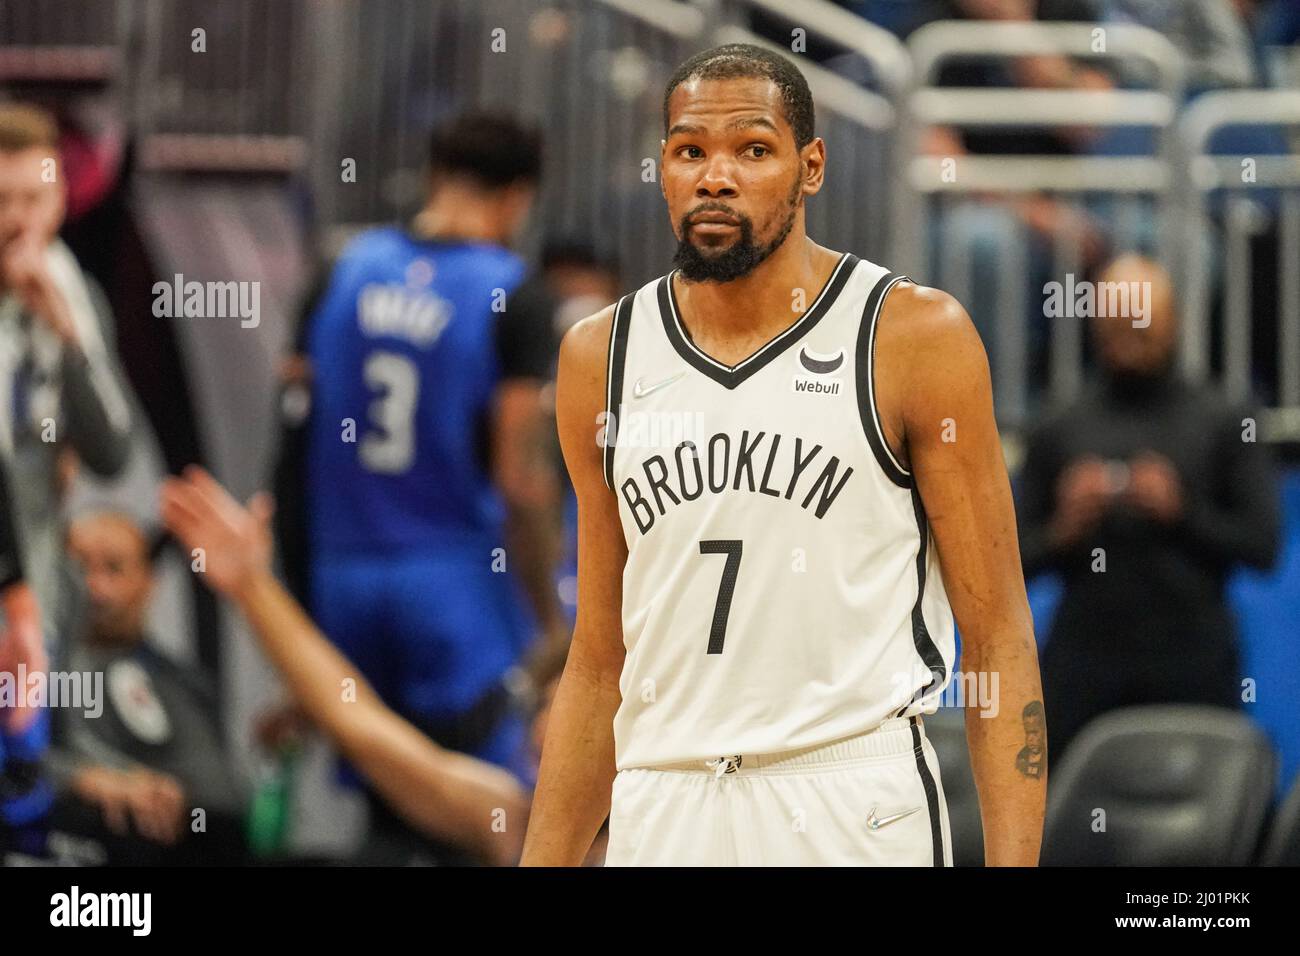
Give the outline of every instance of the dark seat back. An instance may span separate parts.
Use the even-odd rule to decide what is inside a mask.
[[[1057,865],[1175,866],[1180,865],[1250,865],[1258,846],[1274,786],[1275,758],[1267,738],[1249,719],[1234,711],[1204,706],[1154,705],[1116,710],[1092,721],[1076,738],[1060,766],[1051,768],[1043,863]]]

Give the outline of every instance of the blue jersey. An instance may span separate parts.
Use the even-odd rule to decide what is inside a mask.
[[[308,352],[313,368],[313,409],[307,444],[307,483],[312,547],[317,555],[492,547],[503,544],[503,504],[489,480],[485,457],[485,428],[493,397],[501,378],[496,326],[506,299],[525,277],[525,264],[512,252],[494,245],[417,239],[396,228],[369,231],[353,241],[337,264],[309,331]]]

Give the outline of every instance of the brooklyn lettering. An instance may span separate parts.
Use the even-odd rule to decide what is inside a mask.
[[[642,535],[646,535],[669,508],[705,495],[745,491],[796,502],[822,519],[854,471],[835,456],[823,455],[823,446],[760,431],[752,434],[746,429],[738,438],[723,432],[713,434],[702,447],[691,441],[683,441],[668,455],[652,455],[641,462],[640,471],[622,482],[619,489]]]

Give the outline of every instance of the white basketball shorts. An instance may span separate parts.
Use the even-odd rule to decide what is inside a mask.
[[[937,757],[925,735],[921,717],[888,719],[873,731],[809,749],[764,755],[721,755],[713,761],[625,769],[616,774],[612,795],[606,866],[952,866],[950,831]]]

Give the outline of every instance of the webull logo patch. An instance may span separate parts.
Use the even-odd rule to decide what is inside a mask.
[[[796,375],[792,380],[792,390],[797,393],[820,395],[838,395],[844,385],[839,378],[815,378],[804,375]]]

